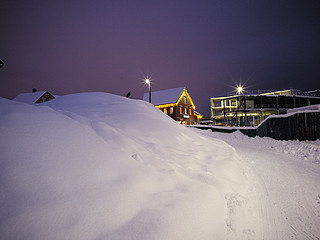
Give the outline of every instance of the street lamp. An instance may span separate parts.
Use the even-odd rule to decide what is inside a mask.
[[[241,105],[240,100],[240,96],[243,90],[243,87],[240,85],[238,85],[236,89],[236,90],[238,94],[238,100],[236,114],[236,123],[238,127],[239,125],[238,112],[239,112]]]
[[[247,117],[246,102],[245,93],[243,96],[242,102],[243,100],[243,111],[245,116],[244,117],[244,125],[247,126]],[[238,110],[239,111],[241,106],[240,99],[241,93],[243,92],[243,88],[240,84],[239,86],[237,86],[238,97],[239,101],[238,99],[239,103]],[[238,123],[238,120],[237,121]]]
[[[149,103],[151,103],[151,83],[149,78],[146,78],[145,81],[146,85],[147,83],[149,87]]]

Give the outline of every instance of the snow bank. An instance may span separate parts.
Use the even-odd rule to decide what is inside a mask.
[[[149,239],[227,239],[237,239],[245,233],[244,229],[250,232],[246,223],[236,224],[237,215],[235,211],[238,202],[232,200],[244,198],[249,186],[248,180],[244,174],[244,167],[238,159],[234,149],[222,141],[205,137],[180,125],[148,103],[104,93],[83,93],[64,96],[38,106],[29,105],[0,98],[0,162],[1,166],[0,185],[0,230],[2,239]],[[242,219],[246,220],[253,216],[242,213]]]
[[[234,143],[239,142],[244,142],[248,144],[257,148],[273,150],[273,151],[286,154],[293,157],[293,159],[297,159],[309,162],[311,163],[320,164],[320,140],[314,141],[303,141],[293,140],[287,141],[275,140],[271,138],[265,137],[256,137],[252,138],[245,135],[238,131],[228,134],[216,132],[213,132],[210,130],[205,131],[201,130],[203,135],[214,137],[225,141]]]

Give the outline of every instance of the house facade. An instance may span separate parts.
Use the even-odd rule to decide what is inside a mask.
[[[305,92],[301,92],[297,90],[287,90],[270,92],[258,93],[253,92],[244,94],[222,97],[210,98],[211,114],[211,119],[214,125],[237,126],[256,126],[269,116],[271,115],[286,114],[288,109],[307,106],[316,104],[320,104],[320,97],[319,90]]]
[[[195,111],[195,106],[192,100],[186,87],[179,87],[181,88],[167,89],[169,90],[156,91],[151,93],[151,103],[156,107],[172,118],[176,121],[182,124],[191,125],[197,123],[197,117]],[[149,93],[145,93],[142,100],[149,101]],[[201,116],[198,114],[199,118]]]

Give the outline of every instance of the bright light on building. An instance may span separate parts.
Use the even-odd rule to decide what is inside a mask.
[[[246,88],[244,84],[238,83],[240,84],[236,84],[235,88],[234,86],[234,92],[235,90],[236,94],[240,95],[244,92]]]

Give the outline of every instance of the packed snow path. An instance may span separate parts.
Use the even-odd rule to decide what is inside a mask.
[[[248,169],[251,174],[252,180],[256,192],[255,209],[256,226],[252,228],[256,231],[252,239],[320,239],[320,170],[318,161],[309,161],[310,157],[306,153],[303,160],[295,157],[287,151],[279,152],[279,148],[275,147],[280,142],[274,140],[257,138],[254,140],[241,135],[240,133],[231,135],[216,133],[211,135],[224,140],[235,148],[241,159],[248,164]],[[318,158],[320,153],[316,151],[314,157]],[[292,151],[293,155],[297,152]],[[270,142],[274,144],[274,147]]]

